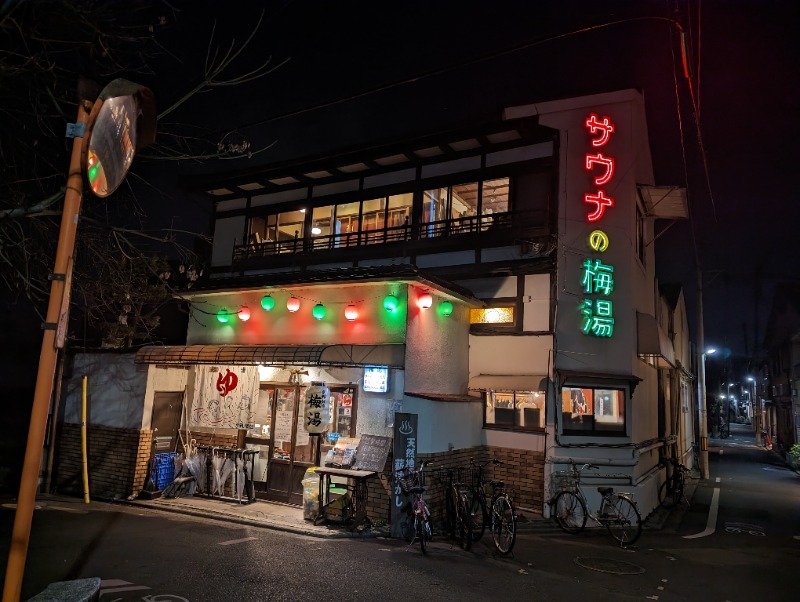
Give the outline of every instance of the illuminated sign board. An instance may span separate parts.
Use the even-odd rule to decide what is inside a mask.
[[[585,258],[582,264],[581,285],[584,295],[578,307],[582,315],[581,329],[584,334],[599,337],[609,337],[613,336],[615,320],[613,310],[614,266],[604,262],[594,256]],[[586,216],[587,221],[594,227],[598,226],[604,217],[614,206],[614,200],[604,189],[613,179],[615,171],[615,159],[601,152],[587,152],[584,157],[584,167],[591,175],[591,183],[597,188],[584,194],[583,202],[590,206]],[[584,123],[589,133],[592,150],[604,147],[610,140],[616,128],[609,117],[591,113]],[[610,239],[602,229],[594,229],[587,239],[587,247],[595,254],[604,252],[610,246]]]
[[[386,393],[388,390],[388,377],[389,371],[387,366],[365,366],[364,371],[364,375],[362,387],[365,392]]]

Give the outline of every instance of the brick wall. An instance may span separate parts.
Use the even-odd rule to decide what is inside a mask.
[[[425,495],[435,529],[441,528],[445,518],[446,480],[440,469],[453,468],[465,469],[461,474],[466,481],[469,477],[470,458],[477,463],[496,458],[506,464],[497,466],[487,466],[485,476],[487,480],[501,480],[512,494],[515,505],[533,510],[537,513],[541,512],[544,493],[544,453],[496,447],[481,446],[431,454],[419,454],[418,459],[431,461],[431,466],[426,466]],[[369,494],[370,498],[368,506],[370,519],[380,516],[386,521],[390,511],[390,498],[377,480],[372,479]],[[391,474],[391,457],[387,463],[386,474]],[[376,500],[373,506],[373,494]]]
[[[132,493],[138,493],[143,487],[146,480],[152,442],[152,432],[101,426],[90,426],[87,430],[87,438],[89,485],[90,497],[106,499],[129,497]],[[61,429],[59,442],[60,448],[57,463],[56,487],[58,492],[82,496],[83,490],[81,440],[81,425],[65,423]]]

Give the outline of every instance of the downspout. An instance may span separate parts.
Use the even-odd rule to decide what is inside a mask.
[[[82,457],[82,468],[84,492],[84,502],[89,505],[90,501],[88,469],[87,454],[87,392],[88,376],[84,375],[82,379],[82,396],[81,419],[81,435]]]

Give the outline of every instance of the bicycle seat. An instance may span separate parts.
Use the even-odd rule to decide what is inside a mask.
[[[503,488],[504,486],[504,482],[502,481],[491,481],[490,480],[489,485],[494,488]]]
[[[612,487],[598,487],[597,491],[602,495],[604,496],[610,494],[614,491]]]

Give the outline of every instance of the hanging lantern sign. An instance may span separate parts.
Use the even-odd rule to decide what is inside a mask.
[[[305,428],[308,433],[314,435],[319,435],[328,429],[330,420],[330,389],[322,382],[312,382],[305,394],[304,413],[304,418]]]

